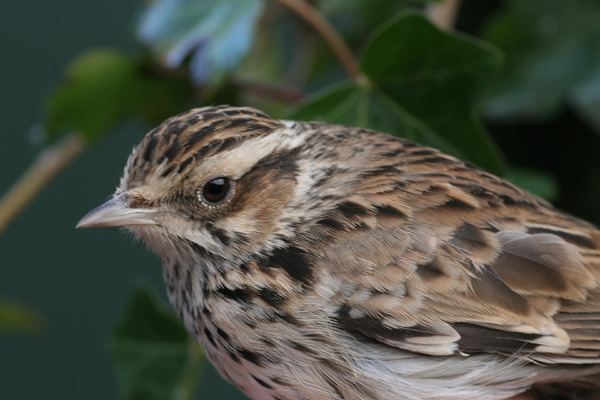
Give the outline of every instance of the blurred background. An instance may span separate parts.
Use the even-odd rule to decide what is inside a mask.
[[[118,390],[114,367],[108,348],[108,337],[123,314],[134,281],[144,278],[152,283],[162,298],[164,291],[159,260],[116,229],[75,230],[74,226],[84,214],[107,199],[117,184],[128,155],[150,126],[143,123],[129,121],[120,125],[56,178],[5,231],[0,239],[0,299],[16,302],[33,310],[41,319],[33,322],[35,333],[0,332],[0,399],[116,399]],[[560,44],[559,49],[545,46],[538,59],[530,59],[523,65],[510,63],[526,49],[511,49],[506,58],[509,74],[502,75],[483,102],[484,124],[502,152],[508,164],[535,173],[515,178],[521,182],[529,180],[530,189],[542,185],[541,192],[567,211],[596,223],[600,222],[600,141],[597,130],[600,78],[590,78],[589,86],[563,77],[600,76],[600,54],[588,54],[590,46],[598,48],[597,29],[564,28],[554,14],[531,16],[537,9],[533,7],[517,15],[535,19],[538,29],[556,37],[550,42]],[[0,4],[0,111],[0,195],[20,177],[44,146],[42,126],[45,99],[62,78],[67,64],[83,51],[92,47],[108,47],[126,52],[139,52],[135,37],[135,18],[144,6],[136,1],[65,0],[58,2],[27,0],[16,2],[5,1]],[[455,24],[456,29],[476,35],[485,33],[499,45],[511,42],[501,25],[520,26],[524,23],[517,18],[505,18],[490,29],[490,21],[516,2],[472,0],[463,2]],[[329,11],[331,19],[356,51],[377,24],[386,21],[382,15],[372,16],[372,21],[355,30],[356,19],[344,13],[341,1],[313,1]],[[197,398],[207,399],[244,399],[243,395],[220,379],[211,367],[207,367]],[[598,17],[598,2],[580,0],[570,3],[551,0],[555,13],[562,13],[562,6],[575,10],[570,18],[577,20],[585,6],[588,14]],[[321,87],[328,81],[321,73],[303,83],[302,89]],[[512,85],[526,87],[527,91],[505,92],[503,88]],[[583,108],[582,91],[592,98]],[[527,73],[545,78],[531,83]],[[338,81],[343,73],[339,67],[332,73]],[[216,96],[210,99],[234,99],[227,91],[222,97]],[[560,88],[560,94],[544,86]],[[282,110],[271,102],[272,110]],[[520,175],[516,168],[508,174]]]

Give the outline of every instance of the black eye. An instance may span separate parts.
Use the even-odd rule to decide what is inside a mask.
[[[231,179],[227,177],[217,177],[206,182],[199,193],[199,200],[209,206],[214,206],[222,203],[228,199],[231,195],[233,190],[233,183]]]

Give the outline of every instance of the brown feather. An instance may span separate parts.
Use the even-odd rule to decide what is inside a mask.
[[[405,150],[406,156],[388,160],[376,153],[371,156],[380,164],[369,169],[353,193],[353,202],[361,205],[364,215],[343,217],[335,210],[327,217],[339,221],[346,229],[335,232],[333,243],[324,249],[318,265],[329,274],[342,280],[345,292],[337,294],[341,309],[354,310],[340,317],[344,325],[394,346],[428,354],[450,354],[456,352],[490,351],[537,360],[536,351],[546,355],[538,359],[551,363],[552,353],[587,363],[600,352],[600,326],[583,324],[586,315],[597,315],[600,311],[598,288],[599,233],[591,225],[556,210],[547,203],[488,173],[448,156],[432,151],[430,157],[410,156],[427,150],[416,145],[405,149],[402,142],[383,139],[385,152]],[[435,327],[450,323],[458,333],[454,347],[449,345],[446,335],[435,335]],[[410,329],[422,331],[425,327],[430,341],[419,344],[409,343]],[[372,322],[359,324],[370,316],[401,322],[394,331],[393,324],[383,329]],[[397,212],[379,215],[376,210],[386,208]],[[585,316],[566,320],[574,313]]]

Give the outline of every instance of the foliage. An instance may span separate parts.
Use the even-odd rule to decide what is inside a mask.
[[[600,131],[600,45],[600,3],[596,0],[573,0],[568,2],[560,0],[508,0],[503,11],[498,13],[488,27],[484,36],[487,40],[503,49],[507,60],[506,67],[500,79],[495,83],[485,109],[487,114],[495,118],[540,120],[549,118],[566,104],[570,104]]]
[[[133,57],[113,50],[97,49],[86,52],[73,61],[68,68],[64,82],[54,90],[47,103],[46,133],[49,140],[67,130],[75,130],[89,140],[94,141],[107,135],[122,119],[133,116],[141,117],[151,123],[158,123],[182,109],[190,97],[193,91],[186,79],[175,77],[170,75],[158,76],[150,70],[151,66],[141,57]]]
[[[164,0],[154,2],[147,7],[142,16],[138,30],[138,38],[150,47],[171,68],[179,67],[189,58],[190,72],[197,82],[215,81],[234,70],[249,51],[252,45],[255,26],[263,8],[263,0],[207,0],[203,1],[191,0]]]
[[[155,294],[145,285],[138,285],[133,291],[126,314],[115,330],[111,339],[110,347],[116,364],[119,379],[121,383],[121,398],[125,400],[143,399],[148,400],[187,400],[192,398],[193,390],[204,363],[203,353],[198,344],[190,338],[180,321],[158,301]]]
[[[503,165],[500,157],[478,120],[473,109],[478,94],[499,66],[500,56],[497,50],[486,44],[467,37],[442,32],[421,15],[411,12],[400,14],[377,29],[368,40],[361,59],[361,69],[368,79],[368,83],[354,82],[341,83],[315,94],[293,115],[293,119],[313,120],[320,119],[329,122],[359,126],[392,133],[434,147],[462,158],[466,158],[498,174],[503,174]]]

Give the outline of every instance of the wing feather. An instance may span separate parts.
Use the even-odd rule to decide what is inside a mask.
[[[332,298],[336,308],[336,320],[346,329],[401,349],[432,355],[470,354],[478,352],[493,352],[522,357],[542,362],[600,363],[600,251],[600,232],[587,223],[556,210],[547,203],[481,170],[448,156],[440,155],[440,163],[421,161],[407,154],[406,159],[384,162],[367,172],[352,198],[331,211],[327,218],[336,221],[331,242],[323,251],[317,265],[328,279],[339,279],[338,290]],[[423,148],[413,147],[413,153]]]

